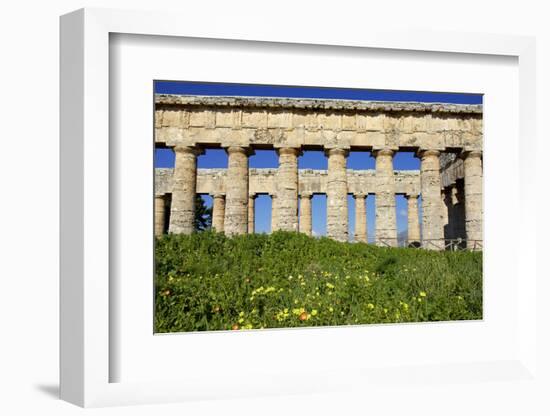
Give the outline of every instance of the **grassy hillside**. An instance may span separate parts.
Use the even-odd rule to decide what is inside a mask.
[[[296,233],[278,232],[270,235],[258,234],[227,238],[222,233],[203,232],[190,235],[166,235],[156,241],[156,303],[155,323],[157,332],[168,332],[337,325],[476,319],[482,319],[482,252],[437,252],[408,248],[384,248],[366,244],[342,243],[325,238],[317,239]]]

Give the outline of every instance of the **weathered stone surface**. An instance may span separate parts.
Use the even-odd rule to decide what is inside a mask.
[[[328,167],[327,188],[326,192],[327,196],[327,236],[339,241],[348,241],[348,225],[347,188],[347,171],[346,166],[347,150],[336,148],[327,151],[328,163]]]
[[[249,149],[242,147],[232,146],[226,149],[228,154],[228,163],[226,187],[226,206],[224,224],[224,228],[226,235],[230,236],[238,234],[246,234],[248,230],[248,199],[249,195],[248,182],[248,157]]]
[[[255,97],[213,97],[156,95],[155,139],[157,143],[190,145],[216,143],[228,146],[272,145],[278,147],[316,146],[325,148],[338,147],[356,147],[380,149],[393,146],[437,149],[460,148],[467,150],[482,150],[481,105],[442,104],[403,102],[383,102],[316,99],[298,99]]]
[[[430,249],[442,249],[444,246],[444,240],[442,218],[441,181],[440,178],[440,164],[439,160],[440,152],[436,150],[426,150],[418,153],[421,160],[421,185],[422,207],[422,241],[423,247]]]
[[[271,196],[272,209],[271,216],[271,232],[273,232],[278,230],[278,226],[277,222],[278,218],[277,206],[277,195],[273,194]]]
[[[277,148],[279,159],[279,167],[277,177],[278,225],[278,229],[285,231],[298,231],[298,160],[299,150],[295,148]]]
[[[255,194],[251,194],[249,195],[248,204],[248,233],[252,235],[255,231],[255,202],[256,196]]]
[[[367,195],[363,193],[357,193],[353,195],[355,200],[355,233],[354,238],[356,242],[367,242],[368,240],[367,220],[366,211],[366,199]]]
[[[156,236],[160,236],[164,233],[165,215],[165,197],[160,195],[155,195],[154,216],[155,221],[154,224],[154,231]]]
[[[174,147],[176,154],[175,169],[155,169],[155,196],[164,197],[164,206],[170,205],[169,232],[188,233],[193,231],[196,194],[218,195],[214,200],[213,227],[230,235],[254,232],[254,201],[249,195],[272,194],[272,230],[300,231],[311,235],[311,194],[327,194],[327,235],[343,242],[348,240],[347,194],[356,194],[356,221],[355,240],[367,240],[366,220],[363,234],[364,200],[361,195],[376,194],[376,240],[387,245],[397,245],[395,195],[409,195],[409,240],[414,242],[421,238],[427,248],[443,248],[445,238],[468,238],[470,248],[481,247],[482,233],[482,106],[470,105],[251,97],[210,97],[157,95],[155,113],[155,141],[162,146]],[[202,146],[221,146],[227,149],[229,156],[229,169],[197,169],[196,160]],[[328,157],[329,170],[298,169],[297,157],[302,149],[323,149]],[[279,157],[279,169],[248,169],[248,156],[256,148],[277,150]],[[371,151],[376,158],[376,170],[346,170],[346,155],[352,150]],[[393,171],[393,155],[400,150],[416,151],[421,159],[421,171]],[[155,234],[161,232],[162,215],[161,200],[155,198]],[[418,215],[418,194],[422,195],[422,236],[419,229]],[[298,222],[298,195],[300,195],[300,218]]]
[[[418,244],[421,240],[419,216],[418,203],[418,194],[410,194],[406,196],[408,208],[408,244]]]
[[[465,225],[466,237],[468,241],[469,248],[480,248],[479,243],[483,238],[483,223],[482,219],[483,213],[483,201],[482,197],[483,177],[481,153],[476,151],[463,153],[462,157],[464,161],[464,183],[465,205]]]
[[[213,200],[212,223],[212,228],[218,232],[224,232],[225,207],[225,194],[219,193],[214,193],[212,196]]]
[[[376,213],[376,241],[383,245],[397,246],[396,212],[395,201],[395,176],[393,170],[393,159],[394,151],[389,149],[382,149],[374,152],[376,160],[376,195],[375,199]]]
[[[194,228],[195,203],[196,191],[196,161],[197,155],[201,152],[198,148],[186,146],[175,146],[175,165],[173,177],[173,185],[169,231],[173,233],[178,233],[189,234],[193,232]]]
[[[304,192],[300,194],[300,212],[299,227],[299,231],[307,235],[312,236],[312,211],[311,202],[312,194],[310,193]]]

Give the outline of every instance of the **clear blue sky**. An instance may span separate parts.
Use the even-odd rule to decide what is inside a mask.
[[[330,98],[387,101],[443,102],[447,103],[482,104],[482,94],[467,94],[377,90],[330,88],[259,85],[155,81],[155,93],[195,95],[226,96],[259,96],[309,98]],[[312,202],[312,224],[314,235],[326,235],[326,196],[314,195]],[[269,195],[261,195],[256,200],[256,211],[255,220],[256,232],[270,232],[271,202]],[[223,149],[208,149],[198,159],[198,168],[227,168],[227,155]],[[305,151],[299,158],[299,168],[327,169],[327,160],[322,151]],[[250,168],[276,168],[278,164],[277,156],[274,150],[258,150],[250,159]],[[374,169],[375,163],[369,152],[350,152],[347,162],[347,169]],[[420,168],[420,161],[410,152],[398,152],[394,158],[394,170],[416,170]],[[396,208],[398,233],[407,229],[407,203],[403,196],[396,196]],[[156,149],[155,167],[174,167],[174,153],[169,149]],[[370,238],[372,238],[375,225],[374,196],[370,195],[367,199],[367,220]],[[350,235],[353,235],[355,219],[355,206],[353,197],[348,195],[349,225]],[[212,202],[210,196],[204,195],[203,198],[210,207]]]

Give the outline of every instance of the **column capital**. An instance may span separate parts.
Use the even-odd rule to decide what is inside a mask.
[[[219,192],[213,192],[215,193],[211,193],[212,198],[225,198],[225,193]]]
[[[393,157],[396,152],[395,150],[388,148],[383,148],[381,149],[373,149],[371,152],[372,154],[375,158],[379,156],[389,156]]]
[[[257,198],[257,194],[255,193],[249,193],[249,199],[255,199]]]
[[[247,156],[249,156],[254,155],[254,151],[251,147],[247,146],[229,146],[224,148],[228,154],[239,153],[241,153]]]
[[[304,192],[300,192],[300,197],[303,198],[312,198],[313,194],[314,193],[306,191]]]
[[[282,155],[288,154],[289,155],[299,156],[303,153],[302,152],[301,148],[295,147],[278,147],[280,148],[275,148],[275,150],[279,156]]]
[[[340,155],[344,155],[342,156],[347,157],[349,154],[349,149],[340,148],[336,147],[337,148],[325,148],[324,150],[325,156]]]
[[[419,194],[417,193],[407,193],[406,195],[405,193],[405,198],[408,199],[415,198],[416,200],[419,196]]]
[[[366,198],[368,194],[363,192],[356,192],[358,193],[354,193],[353,196],[356,199],[364,199]]]
[[[172,147],[175,153],[188,154],[192,154],[196,156],[198,156],[204,153],[204,149],[203,149],[199,146],[175,145],[177,146]]]
[[[463,159],[463,160],[467,158],[482,158],[482,151],[478,150],[467,150],[469,151],[464,150],[459,154],[459,158]]]
[[[440,150],[434,149],[418,149],[416,153],[416,157],[421,158],[421,159],[427,157],[433,156],[434,157],[439,157],[441,153]]]

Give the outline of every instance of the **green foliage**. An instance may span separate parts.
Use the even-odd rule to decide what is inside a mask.
[[[439,252],[410,248],[386,248],[360,243],[343,243],[324,238],[316,239],[297,233],[277,232],[270,235],[256,234],[227,238],[223,234],[208,231],[189,235],[166,235],[156,240],[156,274],[155,279],[156,301],[155,323],[157,332],[169,332],[338,325],[482,319],[482,252]]]
[[[203,231],[211,227],[212,219],[212,208],[208,208],[205,203],[201,196],[197,194],[195,201],[195,212],[194,227],[196,231]]]

